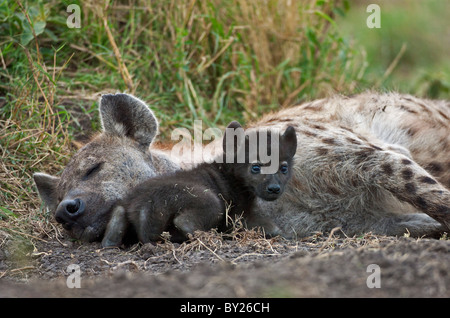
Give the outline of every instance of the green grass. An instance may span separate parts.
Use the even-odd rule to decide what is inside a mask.
[[[98,2],[55,1],[45,2],[30,1],[23,4],[24,10],[13,1],[3,2],[1,50],[8,63],[3,76],[16,86],[36,86],[30,73],[30,56],[33,60],[35,71],[56,90],[55,98],[66,96],[83,99],[92,98],[94,93],[108,91],[127,91],[136,94],[150,103],[161,119],[169,121],[168,129],[172,130],[171,124],[191,125],[192,119],[202,119],[212,125],[226,125],[231,119],[250,120],[269,108],[327,94],[331,90],[345,90],[351,87],[355,74],[343,72],[359,66],[353,60],[355,53],[340,35],[332,22],[335,10],[344,11],[344,5],[331,1],[296,1],[289,6],[283,1],[254,2],[241,0],[223,1],[174,1],[162,0],[148,4],[144,1],[102,3]],[[65,25],[67,4],[75,2],[80,5],[82,14],[81,29],[70,29]],[[35,41],[24,11],[27,12],[37,37]],[[52,68],[57,68],[57,78],[53,78]],[[14,94],[5,84],[3,90]]]
[[[355,41],[355,47],[367,53],[367,63],[366,78],[367,82],[381,89],[388,90],[395,90],[432,98],[450,98],[450,61],[448,53],[450,49],[448,15],[450,11],[450,2],[444,0],[412,1],[401,0],[393,1],[386,0],[378,1],[363,0],[358,2],[352,7],[344,18],[337,21],[345,37]],[[366,25],[366,20],[370,13],[365,12],[369,3],[377,3],[381,10],[381,28],[369,29]],[[391,71],[390,66],[395,66]]]

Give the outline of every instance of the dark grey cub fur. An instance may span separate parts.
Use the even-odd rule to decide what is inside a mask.
[[[256,197],[269,201],[277,200],[284,191],[285,187],[292,175],[293,157],[297,148],[296,134],[293,127],[288,127],[282,136],[271,131],[267,135],[268,153],[275,150],[271,148],[271,138],[278,138],[279,152],[279,165],[273,174],[264,174],[265,165],[260,162],[259,156],[257,162],[250,162],[248,134],[241,144],[235,136],[234,162],[230,163],[225,160],[226,152],[223,156],[223,162],[204,163],[189,171],[178,171],[171,175],[152,178],[140,184],[130,191],[129,195],[116,206],[102,242],[103,246],[116,246],[122,243],[123,236],[129,227],[134,228],[139,240],[144,243],[160,239],[163,231],[170,231],[173,241],[181,241],[186,239],[188,234],[198,230],[208,230],[212,228],[217,228],[221,231],[226,231],[228,227],[228,221],[243,213],[245,222],[248,227],[261,226],[272,234],[277,233],[277,227],[270,220],[259,217],[252,213],[252,207]],[[237,150],[245,145],[245,158],[244,163],[238,163],[236,156]],[[242,129],[239,123],[233,121],[227,128]],[[257,131],[256,140],[259,145],[261,131]],[[224,135],[224,152],[226,150]],[[258,145],[256,149],[259,154]]]

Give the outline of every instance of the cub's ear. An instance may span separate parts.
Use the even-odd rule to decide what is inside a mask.
[[[232,123],[231,121],[227,127],[228,128],[234,129],[241,128],[242,128],[241,124],[240,123],[236,121],[232,121]]]
[[[224,153],[230,152],[231,148],[233,151],[234,155],[236,155],[238,146],[242,143],[243,143],[244,131],[244,130],[240,124],[240,123],[236,121],[232,121],[227,127],[223,136],[223,149]],[[228,143],[228,148],[227,146]]]
[[[283,150],[288,157],[292,157],[295,155],[297,148],[297,138],[295,128],[289,125],[283,134],[280,139],[281,141],[281,146]]]
[[[56,177],[43,173],[36,173],[32,175],[42,201],[48,208],[52,213],[55,211],[59,203],[57,197],[58,197],[57,193],[57,189],[59,182],[60,178]]]
[[[158,132],[158,123],[154,114],[144,102],[134,96],[126,94],[106,94],[101,97],[99,109],[103,132],[121,137],[127,137],[137,141],[144,152],[149,146]]]

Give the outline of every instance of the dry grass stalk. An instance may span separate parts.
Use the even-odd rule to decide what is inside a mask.
[[[114,52],[119,68],[120,73],[129,90],[132,95],[135,91],[135,90],[132,79],[124,62],[122,56],[113,36],[111,31],[108,25],[107,17],[103,14],[102,18],[105,30],[107,34],[109,40]]]

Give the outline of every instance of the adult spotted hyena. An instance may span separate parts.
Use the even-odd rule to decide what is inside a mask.
[[[328,231],[339,226],[348,236],[370,231],[380,234],[401,235],[407,231],[415,236],[432,235],[450,230],[450,107],[449,102],[418,99],[409,95],[365,93],[352,97],[336,96],[315,101],[267,115],[257,122],[249,125],[249,129],[267,127],[285,130],[287,126],[294,126],[297,134],[298,146],[295,158],[294,175],[282,198],[274,202],[257,201],[257,211],[264,217],[270,217],[279,228],[274,230],[288,237],[301,237],[317,231]],[[101,239],[110,217],[112,205],[137,183],[153,176],[178,169],[177,158],[172,158],[150,144],[157,132],[157,119],[142,101],[126,94],[104,95],[99,102],[103,131],[74,156],[59,179],[39,172],[34,178],[41,197],[61,224],[75,237],[89,241]]]
[[[171,161],[166,155],[155,149],[148,150],[150,145],[157,133],[158,123],[152,111],[140,100],[125,94],[103,95],[99,109],[103,131],[77,152],[65,168],[60,177],[55,177],[42,173],[34,173],[34,179],[41,197],[58,222],[62,224],[72,237],[87,241],[101,240],[110,216],[112,207],[118,200],[123,198],[129,189],[141,182],[157,175],[177,170],[179,166]]]

